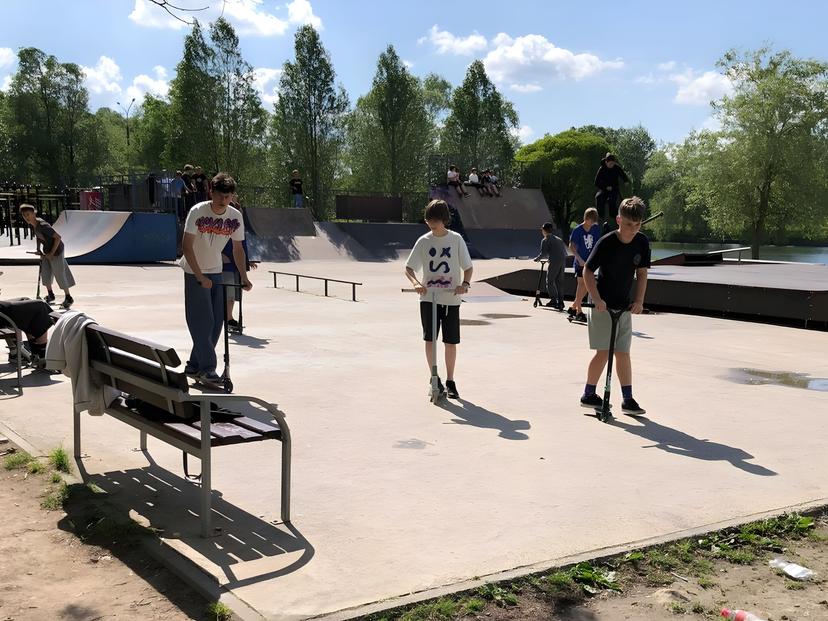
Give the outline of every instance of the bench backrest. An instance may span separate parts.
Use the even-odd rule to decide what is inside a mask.
[[[188,420],[197,415],[196,406],[192,403],[183,403],[170,397],[178,391],[188,393],[187,376],[172,369],[180,365],[180,359],[174,349],[112,330],[92,323],[85,328],[90,363],[102,383],[156,407],[164,413]],[[118,371],[118,377],[106,367],[111,367]]]

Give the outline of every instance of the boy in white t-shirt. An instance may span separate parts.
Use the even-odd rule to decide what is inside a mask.
[[[183,255],[179,263],[185,273],[185,307],[186,321],[193,343],[193,349],[184,371],[204,382],[217,383],[222,379],[216,374],[216,361],[215,347],[220,336],[224,317],[221,252],[230,237],[233,242],[233,258],[241,277],[243,287],[247,292],[253,287],[246,275],[246,259],[242,244],[244,237],[243,217],[240,211],[229,205],[235,190],[235,181],[227,173],[219,173],[213,178],[211,199],[194,205],[187,214],[182,245]]]
[[[467,246],[460,234],[446,229],[451,220],[447,202],[437,199],[431,201],[425,209],[425,221],[431,231],[418,239],[406,262],[406,276],[420,295],[420,311],[427,364],[431,368],[433,340],[432,335],[432,303],[428,289],[440,289],[437,294],[438,335],[442,325],[445,354],[447,397],[458,400],[459,396],[454,377],[458,345],[460,341],[459,309],[462,295],[468,292],[473,272],[472,263]],[[438,379],[440,391],[445,391],[442,382]],[[418,271],[423,275],[421,281],[417,276]]]

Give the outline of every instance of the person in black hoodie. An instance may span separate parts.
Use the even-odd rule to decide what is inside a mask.
[[[598,190],[595,195],[595,206],[599,213],[601,219],[614,224],[620,200],[620,189],[621,183],[630,183],[628,176],[617,162],[615,156],[611,153],[607,153],[601,161],[601,165],[596,174],[594,183]]]

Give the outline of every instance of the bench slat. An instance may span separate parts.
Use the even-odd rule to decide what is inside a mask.
[[[237,437],[241,441],[256,439],[261,439],[261,434],[255,432],[236,425],[231,422],[211,422],[210,427],[210,434],[224,440],[229,440]],[[201,430],[201,420],[193,421],[193,427]]]
[[[251,430],[270,438],[281,438],[281,430],[278,425],[259,421],[245,416],[241,416],[233,419],[234,424]]]
[[[177,354],[173,348],[161,345],[105,328],[95,323],[86,327],[87,335],[91,332],[97,333],[108,347],[114,348],[131,354],[150,359],[154,358],[153,354],[157,353],[161,360],[166,366],[175,367],[179,366],[181,362]]]

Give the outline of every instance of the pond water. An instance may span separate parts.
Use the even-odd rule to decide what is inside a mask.
[[[760,246],[760,259],[765,260],[789,261],[811,263],[828,264],[828,247],[822,246],[811,247],[805,246]],[[748,244],[709,244],[652,242],[652,259],[659,259],[683,252],[702,253],[722,249],[743,247]],[[742,258],[750,258],[750,251],[742,252]],[[736,258],[739,254],[733,252],[732,257]]]

